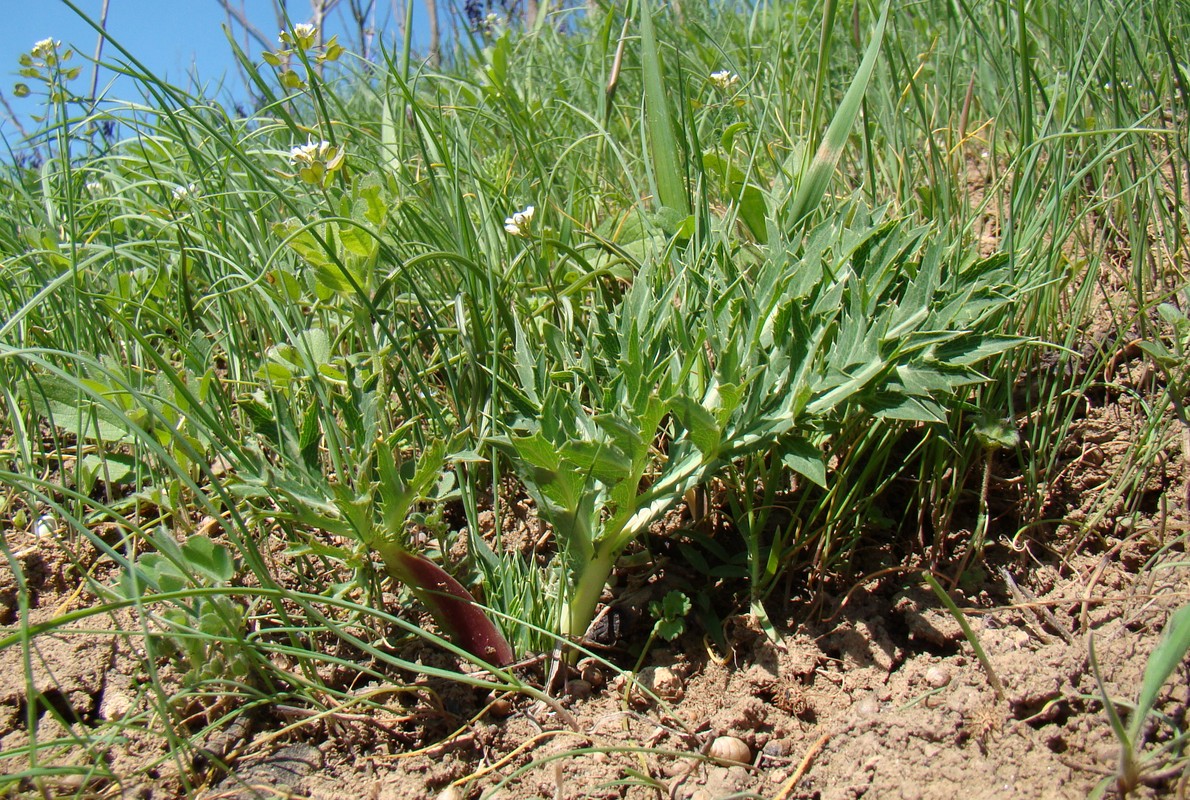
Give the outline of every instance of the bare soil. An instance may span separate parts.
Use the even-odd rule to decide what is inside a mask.
[[[1182,431],[1174,426],[1145,485],[1145,512],[1126,515],[1111,502],[1112,481],[1135,455],[1143,431],[1134,393],[1122,392],[1088,404],[1062,451],[1066,466],[1043,502],[1044,517],[1055,522],[1017,537],[1014,524],[993,532],[982,584],[953,592],[1003,688],[1000,696],[960,627],[919,578],[922,565],[904,557],[867,577],[769,603],[782,640],[771,642],[747,614],[727,619],[725,650],[695,625],[674,644],[654,647],[639,678],[655,696],[636,691],[610,669],[584,663],[553,706],[523,697],[493,698],[450,682],[398,675],[388,686],[347,673],[329,676],[372,700],[392,690],[387,712],[334,709],[326,715],[280,705],[218,720],[227,710],[212,700],[202,722],[214,723],[203,754],[172,757],[154,715],[146,668],[165,686],[177,681],[167,663],[148,665],[136,646],[141,623],[129,613],[88,617],[0,652],[0,752],[13,753],[28,744],[30,720],[40,742],[59,741],[37,755],[41,768],[101,763],[131,781],[114,782],[74,769],[24,788],[44,796],[253,798],[653,798],[907,798],[1082,798],[1115,773],[1119,751],[1104,710],[1104,691],[1125,711],[1138,694],[1147,660],[1170,614],[1190,600],[1186,463]],[[35,625],[97,602],[82,588],[84,572],[102,579],[102,562],[76,563],[58,539],[10,530],[6,539],[29,589],[28,621]],[[1183,663],[1162,691],[1154,710],[1184,729],[1190,704],[1190,663]],[[1147,773],[1135,797],[1188,796],[1190,775],[1184,759],[1172,771]],[[5,568],[0,571],[0,624],[12,632],[19,617],[17,575]],[[747,747],[745,764],[715,762],[711,744],[720,736],[736,737]],[[1140,386],[1151,379],[1140,359],[1113,364],[1112,382]],[[403,657],[456,670],[452,657],[419,644]],[[101,729],[108,739],[83,748],[80,734]],[[1011,476],[1000,476],[1003,505],[1013,505]],[[1150,750],[1171,728],[1149,725]],[[608,655],[630,669],[635,655],[620,649]],[[5,769],[20,769],[28,758],[13,755]],[[1096,680],[1090,659],[1092,641],[1103,687]]]

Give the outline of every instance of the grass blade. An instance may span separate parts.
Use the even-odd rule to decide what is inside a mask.
[[[934,577],[928,573],[924,573],[923,578],[959,625],[985,671],[998,700],[1004,700],[1003,686],[990,661],[973,630],[962,612]]]
[[[679,145],[663,80],[662,66],[648,0],[640,0],[641,22],[642,71],[645,99],[646,122],[658,199],[662,205],[677,210],[684,216],[690,214],[690,205],[685,186],[684,177],[678,161]]]
[[[796,228],[821,202],[857,117],[882,44],[889,10],[889,0],[884,1],[877,25],[860,66],[841,102],[808,168],[804,170],[787,217],[792,228]]]
[[[1160,641],[1148,660],[1139,697],[1128,728],[1128,741],[1136,742],[1149,711],[1152,707],[1162,686],[1190,650],[1190,605],[1181,608],[1170,617]]]

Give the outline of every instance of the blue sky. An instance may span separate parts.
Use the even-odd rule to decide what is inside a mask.
[[[235,96],[245,96],[223,28],[226,18],[218,0],[109,0],[107,30],[111,36],[156,74],[174,84],[189,86],[192,74],[213,91],[221,84]],[[0,0],[0,12],[7,23],[4,37],[0,37],[0,91],[28,131],[35,127],[29,118],[40,111],[42,101],[34,98],[20,99],[14,96],[13,85],[24,78],[17,76],[19,56],[41,39],[52,38],[77,49],[72,63],[83,68],[72,89],[83,96],[89,92],[92,70],[90,59],[95,49],[98,34],[62,0]],[[234,5],[243,8],[255,25],[274,42],[278,31],[271,0],[234,0]],[[140,93],[131,81],[101,69],[98,82],[101,93],[114,79],[108,97],[139,100]],[[0,136],[16,148],[20,136],[7,111],[0,107]],[[71,0],[80,11],[97,21],[102,7],[102,0]],[[306,22],[309,5],[305,0],[290,0],[288,5],[294,22]],[[376,0],[379,26],[392,19],[393,7],[404,5],[386,0]],[[343,12],[335,10],[326,29],[332,33],[341,28],[348,3],[342,0]],[[108,41],[101,60],[118,60],[121,53]],[[414,31],[424,30],[424,14],[420,2],[415,10]],[[397,27],[390,22],[386,30],[390,37]],[[252,53],[259,53],[259,47],[253,42]],[[242,35],[236,38],[243,45]]]

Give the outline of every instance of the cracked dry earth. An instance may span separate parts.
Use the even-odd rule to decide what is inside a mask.
[[[229,773],[169,756],[152,720],[145,668],[132,638],[114,632],[140,630],[131,614],[93,616],[0,652],[0,754],[6,771],[22,769],[32,716],[38,740],[61,743],[39,754],[41,766],[89,763],[98,756],[115,775],[137,776],[118,783],[78,774],[48,776],[37,793],[47,796],[257,798],[672,798],[684,800],[737,797],[838,800],[850,798],[1083,798],[1115,771],[1118,755],[1088,654],[1091,639],[1107,693],[1124,708],[1139,692],[1145,665],[1171,612],[1190,600],[1185,463],[1176,430],[1147,489],[1149,512],[1130,516],[1108,513],[1074,541],[1074,526],[1052,528],[1044,546],[1035,539],[990,547],[984,586],[955,594],[1004,689],[999,698],[958,624],[913,571],[889,569],[877,578],[843,587],[816,607],[793,597],[780,612],[781,644],[772,644],[746,615],[728,619],[726,653],[693,628],[674,644],[654,649],[640,677],[658,699],[630,690],[615,672],[590,665],[553,708],[526,698],[491,699],[458,684],[417,679],[417,690],[393,692],[381,710],[313,716],[282,707],[264,707],[221,728],[205,747],[232,765]],[[1072,433],[1072,469],[1051,511],[1054,519],[1085,520],[1097,508],[1118,463],[1130,456],[1135,433],[1110,405],[1091,414]],[[8,537],[29,589],[28,621],[36,625],[94,601],[81,587],[80,570],[103,568],[73,563],[55,543],[12,531]],[[1183,662],[1163,688],[1155,710],[1184,729],[1190,696],[1190,664]],[[1135,797],[1188,796],[1186,761],[1148,775]],[[0,622],[11,632],[19,615],[15,578],[6,567],[0,574]],[[705,756],[717,736],[734,736],[747,746],[746,764],[718,763]],[[458,668],[446,654],[413,644],[402,656],[429,665]],[[389,688],[344,674],[343,685],[372,698],[415,676],[395,676]],[[1149,724],[1149,740],[1168,738],[1170,727]],[[102,735],[87,754],[74,737]],[[165,684],[177,679],[163,663],[156,668]],[[43,699],[29,714],[29,687]],[[182,768],[197,776],[188,788],[178,775]]]

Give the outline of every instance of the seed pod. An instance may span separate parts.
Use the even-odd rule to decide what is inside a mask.
[[[579,661],[577,665],[581,679],[587,681],[595,689],[601,688],[605,682],[605,676],[597,661],[589,657]]]
[[[501,718],[509,716],[514,711],[514,705],[507,695],[491,692],[486,698],[493,716]]]
[[[712,743],[708,751],[708,755],[717,761],[727,764],[750,764],[752,759],[751,749],[745,742],[738,738],[731,736],[719,736]]]

